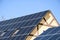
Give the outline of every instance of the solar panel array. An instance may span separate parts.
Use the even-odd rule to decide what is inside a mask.
[[[60,40],[60,27],[54,27],[56,28],[51,28],[45,31],[39,36],[34,40]]]
[[[35,27],[40,21],[44,15],[45,15],[47,11],[43,11],[45,12],[41,12],[29,15],[25,16],[12,19],[4,21],[1,21],[0,24],[0,40],[26,40],[27,35],[29,35]]]

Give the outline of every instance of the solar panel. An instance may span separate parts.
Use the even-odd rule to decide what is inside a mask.
[[[45,15],[47,11],[42,11],[44,12],[41,12],[29,15],[25,16],[12,19],[4,21],[1,21],[0,24],[0,32],[5,32],[5,34],[4,35],[0,37],[0,40],[25,40],[26,38],[26,36],[30,34],[32,31],[37,25],[44,16]],[[13,38],[12,35],[17,31],[15,30],[19,30],[20,31],[16,34],[15,35]],[[21,33],[23,35],[23,36],[21,36]],[[24,35],[23,34],[27,34],[25,35]],[[17,36],[18,35],[20,36]]]
[[[51,28],[44,32],[39,36],[34,40],[55,40],[60,39],[60,27],[53,27],[55,28]]]

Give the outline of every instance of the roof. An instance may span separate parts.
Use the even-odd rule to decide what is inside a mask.
[[[50,28],[42,33],[42,34],[38,36],[35,40],[60,40],[60,26],[58,27]]]
[[[40,12],[33,14],[25,16],[12,19],[3,21],[0,22],[0,37],[1,35],[0,40],[25,40],[27,36],[28,35],[29,35],[36,26],[44,16],[46,13],[47,12],[50,10],[45,10],[47,11]]]

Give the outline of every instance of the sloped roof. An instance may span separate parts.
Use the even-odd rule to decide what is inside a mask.
[[[24,39],[28,36],[26,35],[29,35],[36,26],[44,16],[46,13],[46,12],[50,11],[48,10],[46,11],[40,12],[33,14],[25,16],[12,19],[4,21],[1,21],[0,24],[0,40],[26,40]],[[12,37],[13,33],[15,33],[17,30],[20,30],[16,33],[18,34],[16,34],[13,36]],[[2,37],[2,35],[3,35],[3,36]]]
[[[36,40],[60,40],[60,26],[58,27],[50,28],[42,33],[42,34],[35,39]]]

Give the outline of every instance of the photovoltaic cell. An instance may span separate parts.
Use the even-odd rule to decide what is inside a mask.
[[[58,39],[59,40],[60,38],[60,26],[58,27],[51,28],[44,32],[39,36],[34,40],[57,40]]]
[[[30,34],[32,31],[41,20],[48,11],[49,10],[45,11],[33,14],[29,15],[16,18],[4,21],[1,21],[0,24],[0,32],[2,33],[3,32],[7,32],[3,35],[5,36],[0,37],[0,40],[26,40],[26,36],[28,35],[21,36],[20,34]],[[18,30],[20,31],[16,34],[14,35],[16,36],[15,37],[12,37],[13,33],[17,30]],[[20,35],[18,36],[17,37],[16,35]]]

